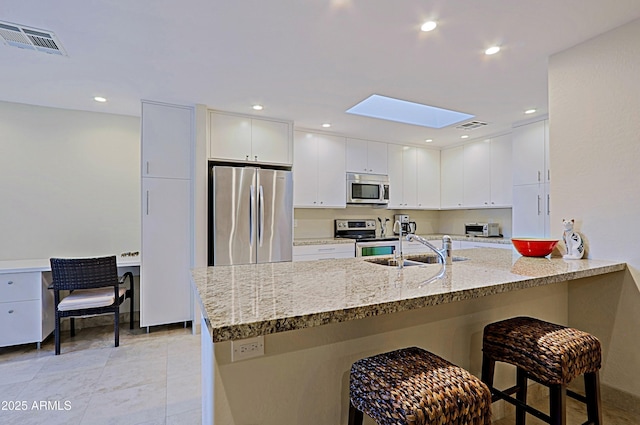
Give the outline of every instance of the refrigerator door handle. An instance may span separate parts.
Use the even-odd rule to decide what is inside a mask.
[[[259,211],[258,236],[258,245],[261,246],[263,245],[264,225],[264,190],[262,185],[260,185],[259,190],[259,200],[258,207]]]
[[[254,186],[250,184],[250,191],[249,214],[249,244],[253,246],[253,232],[254,230],[253,225],[255,218],[255,213],[254,209],[255,201],[255,193]]]

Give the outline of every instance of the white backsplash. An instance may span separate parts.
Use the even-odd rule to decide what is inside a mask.
[[[334,219],[373,219],[377,221],[378,216],[382,219],[389,218],[387,225],[387,235],[393,235],[393,214],[408,214],[411,220],[417,222],[417,234],[424,234],[445,233],[459,235],[464,234],[464,224],[468,222],[485,222],[490,221],[499,223],[501,232],[506,237],[511,237],[511,209],[451,210],[444,211],[398,210],[378,209],[367,206],[353,206],[343,209],[294,209],[294,239],[321,238],[332,238],[334,234]]]

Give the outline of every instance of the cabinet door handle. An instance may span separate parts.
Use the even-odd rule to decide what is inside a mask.
[[[149,191],[148,189],[146,192],[146,215],[149,215],[149,200],[150,196]]]
[[[246,159],[248,162],[249,158],[249,155],[246,155]]]
[[[254,161],[258,161],[258,157],[256,154],[254,157]]]
[[[550,194],[547,194],[547,215],[550,215]]]
[[[539,195],[538,194],[537,199],[538,215],[542,214],[541,213],[540,202],[541,204],[541,196]]]
[[[146,173],[148,176],[149,172],[149,161],[146,161]]]
[[[7,284],[9,285],[11,285],[15,282],[11,281],[8,281]]]
[[[538,182],[542,181],[541,180],[541,172],[542,171],[538,170]]]
[[[12,310],[9,310],[8,313],[10,314],[14,313],[14,312],[13,308]]]
[[[550,169],[547,169],[547,180],[550,181]]]

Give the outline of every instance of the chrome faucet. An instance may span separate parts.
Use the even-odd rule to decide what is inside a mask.
[[[452,264],[452,240],[450,236],[444,235],[442,239],[442,249],[438,249],[424,238],[413,234],[408,234],[405,238],[409,241],[417,241],[428,247],[434,251],[438,255],[440,259],[442,264],[448,265]]]
[[[396,225],[398,229],[397,231],[399,234],[399,253],[394,253],[394,257],[398,262],[398,268],[403,268],[404,264],[403,249],[403,230],[401,222],[398,220],[396,220],[393,227],[393,230],[395,233],[396,229]]]

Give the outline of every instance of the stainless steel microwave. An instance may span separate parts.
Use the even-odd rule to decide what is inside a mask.
[[[346,177],[347,189],[347,197],[346,202],[349,204],[371,204],[380,205],[389,203],[389,180],[387,175],[352,173],[347,173]]]

